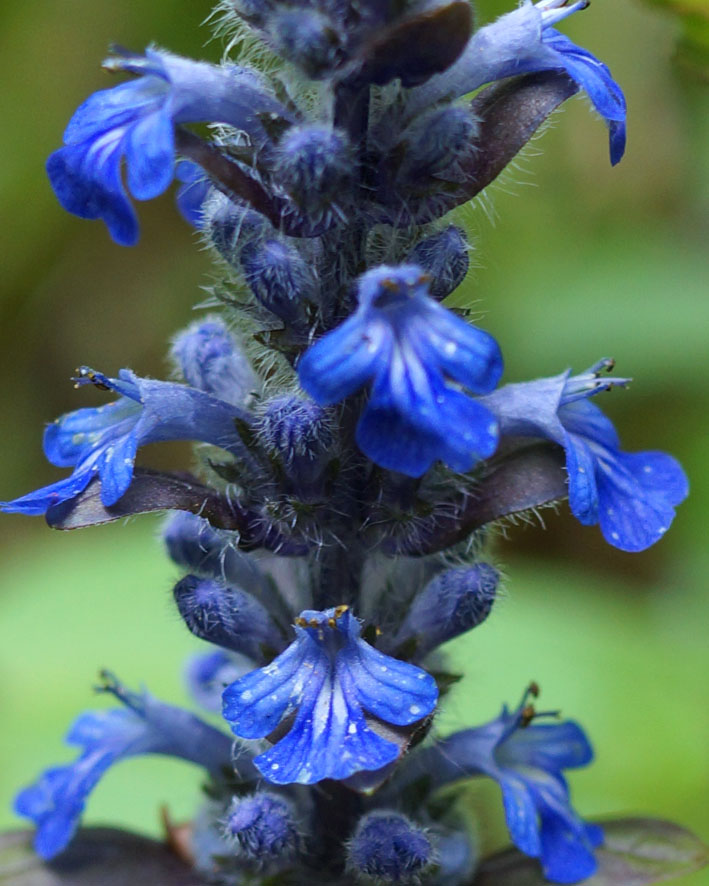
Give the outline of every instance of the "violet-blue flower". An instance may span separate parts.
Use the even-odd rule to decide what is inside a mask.
[[[241,453],[243,445],[235,429],[235,420],[247,416],[242,410],[197,389],[182,385],[138,377],[131,370],[122,369],[116,379],[82,366],[76,384],[92,383],[104,390],[112,390],[121,395],[120,399],[101,407],[80,409],[64,415],[47,427],[43,442],[45,454],[50,462],[59,467],[74,467],[73,473],[68,477],[9,502],[0,503],[1,510],[32,515],[42,514],[55,505],[73,498],[83,491],[96,475],[101,478],[101,500],[105,506],[112,506],[126,492],[132,480],[137,449],[148,443],[171,440],[198,440]]]
[[[376,771],[390,763],[400,754],[397,746],[377,734],[367,721],[365,712],[386,723],[402,726],[410,725],[428,716],[435,709],[438,693],[434,679],[420,668],[384,655],[360,638],[360,623],[346,606],[321,611],[305,610],[295,621],[295,642],[268,665],[242,677],[225,690],[223,715],[237,736],[248,739],[264,738],[272,733],[285,717],[296,715],[289,730],[274,746],[253,760],[265,779],[276,784],[312,784],[326,778],[342,780],[360,771]]]
[[[196,764],[214,773],[231,764],[231,739],[187,711],[160,702],[146,692],[139,694],[126,691],[110,675],[106,675],[105,691],[111,691],[126,707],[85,712],[75,721],[66,737],[67,743],[81,748],[81,755],[72,763],[46,770],[34,784],[21,791],[16,797],[14,807],[17,814],[30,818],[36,825],[35,849],[42,858],[52,858],[66,847],[76,830],[88,796],[109,767],[129,757],[148,754],[175,756]]]
[[[324,336],[303,355],[298,368],[301,385],[321,405],[335,404],[371,381],[371,393],[357,426],[356,440],[361,450],[378,465],[414,477],[420,476],[439,459],[455,471],[469,471],[478,459],[491,455],[497,446],[497,425],[491,413],[449,382],[478,394],[493,390],[502,372],[502,358],[496,341],[487,333],[472,326],[436,302],[429,294],[429,278],[416,264],[395,267],[381,266],[362,275],[358,284],[359,307],[344,323]]]
[[[151,47],[143,55],[119,55],[106,61],[105,68],[137,74],[139,78],[91,95],[75,112],[64,134],[64,146],[49,156],[46,170],[60,203],[68,211],[87,219],[103,218],[113,239],[121,245],[133,245],[138,239],[138,221],[123,183],[121,164],[125,157],[128,189],[137,200],[152,199],[165,191],[173,179],[175,162],[174,126],[183,123],[214,122],[226,124],[247,133],[256,145],[265,145],[269,138],[259,117],[259,113],[268,113],[292,120],[292,114],[270,95],[257,72],[236,65],[216,66],[186,59]],[[188,216],[195,206],[186,204]]]
[[[581,375],[571,376],[569,370],[555,377],[508,385],[481,399],[498,418],[502,435],[543,437],[557,443],[565,449],[568,478],[569,503],[573,514],[584,525],[599,524],[604,537],[613,546],[626,551],[641,551],[658,541],[669,527],[675,515],[675,509],[688,494],[688,480],[680,464],[671,455],[656,451],[626,453],[621,451],[619,438],[611,421],[588,398],[615,385],[624,385],[629,380],[604,378],[601,373],[614,365],[611,360],[602,360]]]
[[[487,83],[521,74],[552,70],[564,71],[586,92],[594,107],[609,126],[611,164],[616,165],[624,155],[626,136],[626,103],[622,92],[606,65],[553,28],[562,19],[588,6],[588,0],[582,0],[566,5],[567,0],[543,0],[535,4],[528,0],[524,0],[520,8],[501,17],[473,34],[459,60],[447,70],[410,92],[406,113],[410,116],[444,97],[450,99],[467,94]]]
[[[410,763],[412,773],[429,776],[435,787],[472,775],[486,775],[496,780],[501,788],[506,820],[512,841],[523,853],[540,859],[545,878],[556,883],[574,883],[590,877],[598,867],[593,850],[604,841],[602,829],[581,820],[572,807],[563,770],[588,765],[593,757],[593,751],[581,727],[573,721],[540,724],[537,719],[548,715],[537,713],[528,702],[530,696],[539,693],[534,683],[513,712],[504,706],[499,717],[482,726],[456,733],[422,751]]]

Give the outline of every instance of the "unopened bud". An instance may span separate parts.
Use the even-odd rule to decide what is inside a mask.
[[[341,55],[340,38],[330,18],[313,9],[290,7],[286,7],[277,11],[269,18],[267,26],[274,48],[279,55],[301,68],[308,77],[318,79],[325,75],[335,67]]]
[[[420,875],[433,863],[435,853],[431,842],[424,830],[399,813],[384,811],[377,811],[365,815],[360,821],[348,847],[348,867],[357,879],[384,884],[399,884],[403,886],[420,882]]]
[[[499,579],[499,572],[488,563],[479,563],[474,566],[447,570],[434,578],[414,600],[402,624],[395,641],[397,645],[415,642],[414,659],[421,659],[433,649],[445,642],[481,624],[488,616],[495,600]]]
[[[244,405],[260,386],[256,376],[246,356],[220,318],[210,318],[191,325],[174,339],[170,354],[179,367],[187,383],[234,405]]]
[[[266,609],[256,598],[241,589],[213,579],[204,579],[189,574],[174,586],[173,595],[179,611],[190,631],[203,640],[248,656],[256,662],[262,663],[283,647],[283,638]]]
[[[224,260],[233,267],[238,267],[241,247],[252,238],[268,228],[264,218],[244,205],[234,202],[219,192],[214,191],[203,205],[202,209],[203,221],[202,227],[207,234],[211,243]]]
[[[469,265],[469,247],[464,233],[460,227],[450,225],[435,234],[419,242],[408,256],[407,262],[421,266],[431,277],[430,288],[430,295],[439,301],[443,300],[461,284],[467,273]]]
[[[435,176],[444,179],[450,176],[454,178],[460,174],[461,164],[472,155],[478,124],[477,119],[468,108],[461,106],[449,106],[435,109],[418,117],[403,133],[397,149],[404,152],[398,174],[399,180],[410,182],[425,181]]]
[[[334,203],[341,205],[347,202],[347,197],[353,178],[353,156],[351,146],[344,132],[321,123],[293,127],[286,132],[279,143],[274,160],[274,180],[282,186],[299,208],[312,216],[318,216]]]
[[[234,798],[228,812],[225,827],[225,836],[235,840],[244,856],[263,867],[271,867],[274,862],[289,861],[296,853],[301,842],[295,822],[294,808],[290,801],[274,793],[263,791],[247,796]]]
[[[313,271],[299,252],[283,240],[272,238],[253,241],[246,244],[241,251],[241,263],[247,283],[257,300],[266,308],[285,322],[295,324],[302,319],[304,302],[314,300],[317,289],[317,282]]]

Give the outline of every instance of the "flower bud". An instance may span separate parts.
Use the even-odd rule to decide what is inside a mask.
[[[286,7],[276,12],[269,18],[267,26],[274,48],[279,55],[301,68],[306,75],[314,79],[320,79],[335,67],[341,56],[340,38],[330,18],[313,9]]]
[[[214,191],[202,206],[203,219],[202,226],[208,236],[211,243],[223,259],[234,268],[238,267],[241,246],[267,228],[267,224],[262,216],[242,204],[234,202],[219,192]]]
[[[474,151],[473,143],[478,127],[477,119],[468,108],[454,105],[435,109],[420,116],[405,130],[395,151],[403,150],[403,157],[397,176],[399,180],[410,182],[425,181],[435,176],[442,179],[459,175],[461,162]]]
[[[462,229],[454,225],[448,225],[446,228],[419,242],[408,256],[407,261],[418,265],[431,276],[430,289],[431,296],[439,301],[443,300],[461,284],[467,273],[469,265],[468,243]]]
[[[190,631],[198,637],[211,643],[246,655],[261,664],[283,647],[283,638],[265,607],[253,596],[238,588],[213,579],[203,579],[193,575],[187,575],[174,587],[173,594],[179,611]]]
[[[276,182],[282,186],[299,208],[312,216],[320,216],[332,203],[345,203],[353,178],[353,156],[351,146],[344,132],[322,124],[310,124],[301,126],[294,126],[285,133],[278,146],[275,157],[273,175]]]
[[[234,839],[245,857],[255,862],[261,867],[271,867],[274,862],[284,862],[293,858],[299,848],[300,838],[295,822],[295,814],[292,802],[272,792],[262,791],[249,796],[235,797],[230,805],[224,829],[227,839]]]
[[[280,239],[271,238],[247,243],[241,251],[241,265],[248,284],[257,300],[266,308],[288,324],[296,324],[303,318],[303,302],[314,300],[317,289],[317,282],[314,273],[297,249]]]
[[[319,478],[326,466],[328,451],[333,443],[332,429],[327,411],[312,401],[295,396],[286,395],[273,398],[266,403],[257,426],[257,434],[263,447],[279,460],[296,493],[307,488]]]
[[[495,599],[500,573],[488,563],[479,563],[474,566],[447,570],[431,580],[415,599],[402,624],[395,641],[395,645],[415,643],[413,658],[419,660],[439,645],[479,625],[488,617]]]
[[[404,885],[418,883],[420,875],[433,863],[435,854],[432,844],[424,830],[399,813],[386,811],[375,811],[363,816],[348,846],[348,868],[359,879],[384,884],[399,884]]]
[[[194,572],[224,579],[233,584],[243,585],[247,590],[260,589],[263,577],[252,561],[232,545],[229,533],[214,529],[207,520],[187,512],[179,511],[170,516],[166,522],[163,531],[163,537],[169,556],[176,564]]]
[[[191,325],[174,339],[170,355],[179,367],[187,383],[234,405],[244,405],[260,386],[252,367],[221,319],[210,318]]]

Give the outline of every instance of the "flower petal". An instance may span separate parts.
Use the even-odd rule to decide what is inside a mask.
[[[383,324],[372,327],[358,315],[353,315],[344,323],[315,343],[302,357],[298,365],[299,380],[303,388],[320,405],[332,405],[355,391],[368,381],[387,360],[391,345],[389,332]]]

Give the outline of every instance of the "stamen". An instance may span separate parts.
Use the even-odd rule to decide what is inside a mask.
[[[607,391],[614,387],[624,387],[631,382],[631,378],[612,378],[602,377],[602,372],[611,372],[615,366],[615,360],[611,358],[602,358],[590,367],[586,371],[567,380],[561,399],[562,406],[580,399],[585,399],[603,391]]]
[[[77,389],[86,384],[91,384],[100,390],[109,391],[113,388],[107,382],[106,376],[101,373],[97,372],[86,366],[80,366],[75,371],[77,375],[71,379],[75,382],[74,387]]]
[[[94,687],[96,692],[103,693],[108,693],[112,695],[125,706],[130,708],[143,716],[145,709],[142,699],[139,695],[126,689],[117,677],[110,671],[102,669],[99,674],[100,685]]]
[[[580,0],[568,6],[566,4],[568,0],[542,0],[542,2],[536,4],[536,8],[540,10],[542,18],[542,28],[551,27],[576,12],[587,8],[590,4],[590,0]]]

